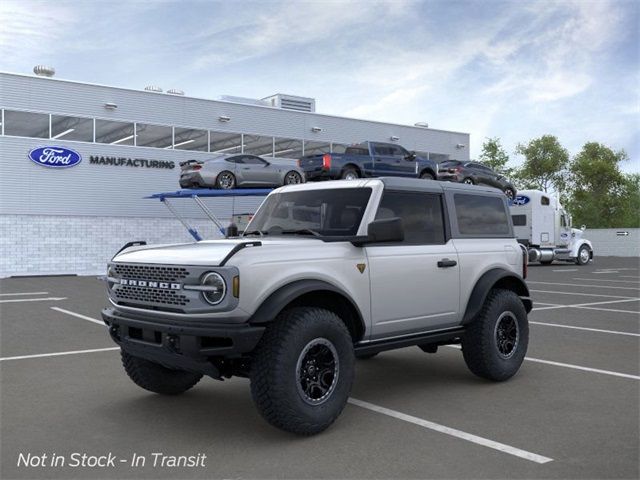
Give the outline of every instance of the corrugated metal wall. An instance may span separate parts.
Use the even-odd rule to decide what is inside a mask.
[[[636,228],[596,229],[588,229],[584,232],[584,237],[592,242],[594,249],[594,257],[603,256],[634,257],[640,257],[640,229]]]

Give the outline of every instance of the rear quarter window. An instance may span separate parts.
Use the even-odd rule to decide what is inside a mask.
[[[512,235],[509,217],[504,200],[496,196],[491,196],[467,194],[454,194],[454,204],[459,233],[463,236],[494,237],[511,237]]]

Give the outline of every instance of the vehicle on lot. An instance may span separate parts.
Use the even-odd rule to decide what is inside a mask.
[[[263,157],[247,154],[240,154],[236,155],[222,155],[209,160],[191,160],[180,163],[181,171],[179,184],[181,188],[208,188],[231,189],[238,187],[255,187],[262,186],[277,187],[285,185],[304,183],[305,179],[303,171],[297,165],[294,159]]]
[[[377,142],[365,142],[360,144],[348,146],[343,154],[329,153],[305,156],[299,160],[300,167],[304,170],[307,180],[345,179],[350,180],[367,177],[396,176],[403,177],[429,179],[437,179],[438,169],[438,164],[431,160],[418,156],[413,152],[409,152],[400,145]]]
[[[355,358],[369,358],[381,351],[416,345],[426,352],[435,353],[439,345],[461,343],[465,362],[475,375],[499,382],[514,376],[523,361],[528,345],[528,314],[532,306],[526,282],[526,255],[514,236],[505,196],[493,189],[417,179],[382,178],[318,183],[283,187],[271,192],[253,217],[242,237],[166,246],[126,246],[108,265],[107,283],[111,306],[101,312],[113,340],[121,347],[124,367],[131,380],[143,388],[160,394],[179,394],[191,388],[205,375],[218,379],[235,375],[250,378],[252,396],[262,416],[276,427],[299,434],[315,434],[325,429],[342,413],[353,383]]]
[[[440,163],[438,177],[439,180],[456,182],[477,185],[485,185],[500,189],[510,199],[515,198],[517,191],[515,187],[505,176],[498,173],[492,169],[480,163],[472,161],[447,160]]]
[[[534,190],[522,190],[510,204],[510,210],[515,233],[519,242],[527,247],[529,262],[539,262],[544,265],[551,264],[554,260],[574,262],[580,265],[585,265],[593,259],[593,247],[590,241],[583,237],[585,226],[580,229],[572,228],[572,218],[563,208],[558,199],[542,191]]]

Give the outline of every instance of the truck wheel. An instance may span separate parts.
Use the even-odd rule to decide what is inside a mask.
[[[513,376],[519,369],[524,359],[528,344],[528,327],[527,314],[523,303],[513,291],[501,289],[492,289],[488,295],[480,312],[468,327],[466,332],[462,338],[462,350],[465,361],[471,372],[480,377],[495,381],[504,381]]]
[[[351,167],[347,167],[342,171],[341,175],[341,179],[350,180],[357,180],[359,177],[357,170]]]
[[[467,177],[461,182],[465,184],[473,185],[475,184],[474,180],[470,177]]]
[[[337,315],[324,309],[312,307],[298,307],[280,313],[273,323],[269,324],[255,352],[250,375],[252,396],[261,415],[272,425],[286,431],[303,435],[317,434],[331,425],[343,410],[350,392],[354,375],[354,351],[350,333]]]
[[[590,252],[589,248],[585,245],[583,245],[578,249],[578,254],[576,258],[576,263],[579,265],[585,265],[585,264],[589,263],[590,257]]]
[[[202,378],[201,374],[178,370],[169,369],[161,365],[148,360],[133,356],[121,350],[122,362],[125,370],[131,380],[139,386],[149,391],[160,394],[171,395],[175,395],[183,393],[193,387]]]
[[[216,182],[216,187],[220,189],[232,189],[236,186],[236,181],[235,177],[230,171],[224,171],[217,175]]]
[[[429,172],[423,172],[420,176],[421,179],[432,180],[436,179],[435,178],[433,174]]]

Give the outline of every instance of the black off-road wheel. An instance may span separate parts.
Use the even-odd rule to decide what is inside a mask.
[[[519,370],[527,351],[529,334],[527,314],[523,303],[513,291],[501,289],[495,289],[490,291],[480,312],[472,321],[462,339],[462,350],[465,361],[469,369],[477,376],[494,381],[503,381],[509,379]]]
[[[167,395],[175,395],[183,393],[197,384],[202,377],[200,374],[179,370],[170,369],[148,360],[133,356],[121,350],[122,363],[127,374],[132,381],[142,388],[155,393]]]
[[[330,311],[313,307],[297,307],[283,312],[268,326],[255,352],[250,375],[252,396],[261,415],[272,425],[286,431],[302,435],[311,435],[319,433],[331,425],[341,413],[347,401],[353,381],[355,359],[351,335],[339,317]]]

